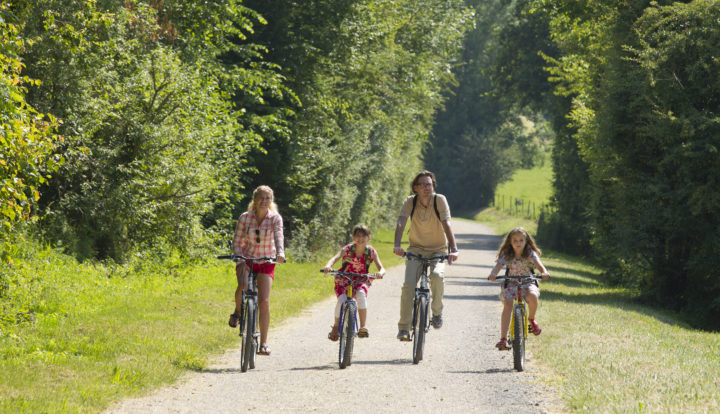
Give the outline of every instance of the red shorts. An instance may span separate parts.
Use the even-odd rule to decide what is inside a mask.
[[[257,274],[267,274],[273,278],[274,280],[274,272],[275,264],[273,263],[254,263],[253,265],[253,269],[256,273]],[[238,263],[236,267],[241,266]],[[250,264],[246,262],[246,266]]]

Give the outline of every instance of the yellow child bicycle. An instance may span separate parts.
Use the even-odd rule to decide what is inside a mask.
[[[518,371],[524,371],[525,355],[525,345],[530,329],[529,325],[527,304],[522,294],[522,286],[529,284],[535,283],[542,279],[534,274],[529,275],[507,276],[498,276],[495,280],[516,280],[520,283],[516,283],[514,295],[514,304],[509,328],[508,341],[510,348],[505,348],[501,350],[512,349],[513,353],[514,368]]]

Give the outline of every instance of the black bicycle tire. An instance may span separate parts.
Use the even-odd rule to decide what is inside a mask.
[[[258,330],[259,322],[258,320],[259,316],[259,311],[257,303],[253,298],[251,307],[252,311],[252,315],[250,331],[252,332],[252,336],[251,347],[249,358],[249,369],[255,369],[255,365],[258,349],[259,351],[259,334]]]
[[[354,303],[348,303],[343,307],[342,322],[340,333],[339,354],[338,353],[339,368],[343,369],[351,365],[352,354],[354,342],[354,316],[356,311]]]
[[[514,368],[520,372],[524,370],[525,354],[525,346],[524,319],[524,309],[517,305],[514,309],[514,329],[513,336],[514,334],[513,343],[513,352]]]
[[[424,351],[425,335],[428,324],[428,300],[426,296],[421,294],[418,298],[415,311],[417,316],[414,320],[413,331],[413,364],[418,364],[423,358]]]
[[[254,369],[254,330],[253,328],[255,315],[254,314],[254,300],[250,298],[245,301],[243,311],[244,312],[243,319],[243,326],[241,327],[243,335],[241,350],[241,372],[245,372],[250,368],[251,360]]]

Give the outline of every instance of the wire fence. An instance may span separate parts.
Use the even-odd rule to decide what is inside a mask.
[[[501,194],[496,194],[493,201],[493,207],[500,211],[504,212],[513,216],[518,217],[535,220],[538,220],[541,214],[547,214],[555,210],[549,203],[537,203],[533,201]]]

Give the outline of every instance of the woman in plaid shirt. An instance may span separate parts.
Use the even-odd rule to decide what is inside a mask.
[[[234,254],[252,258],[265,257],[276,257],[276,262],[281,263],[285,261],[284,252],[283,221],[277,210],[272,189],[267,186],[259,186],[254,190],[252,200],[246,212],[241,215],[237,223],[233,243],[233,250]],[[267,263],[256,263],[252,266],[257,272],[258,302],[259,308],[260,348],[257,354],[270,355],[270,350],[267,344],[267,338],[270,319],[269,300],[274,274],[275,264]],[[238,284],[235,294],[235,312],[230,315],[229,324],[232,328],[237,327],[242,311],[242,292],[247,289],[249,269],[248,263],[239,263],[236,267],[236,272]]]

